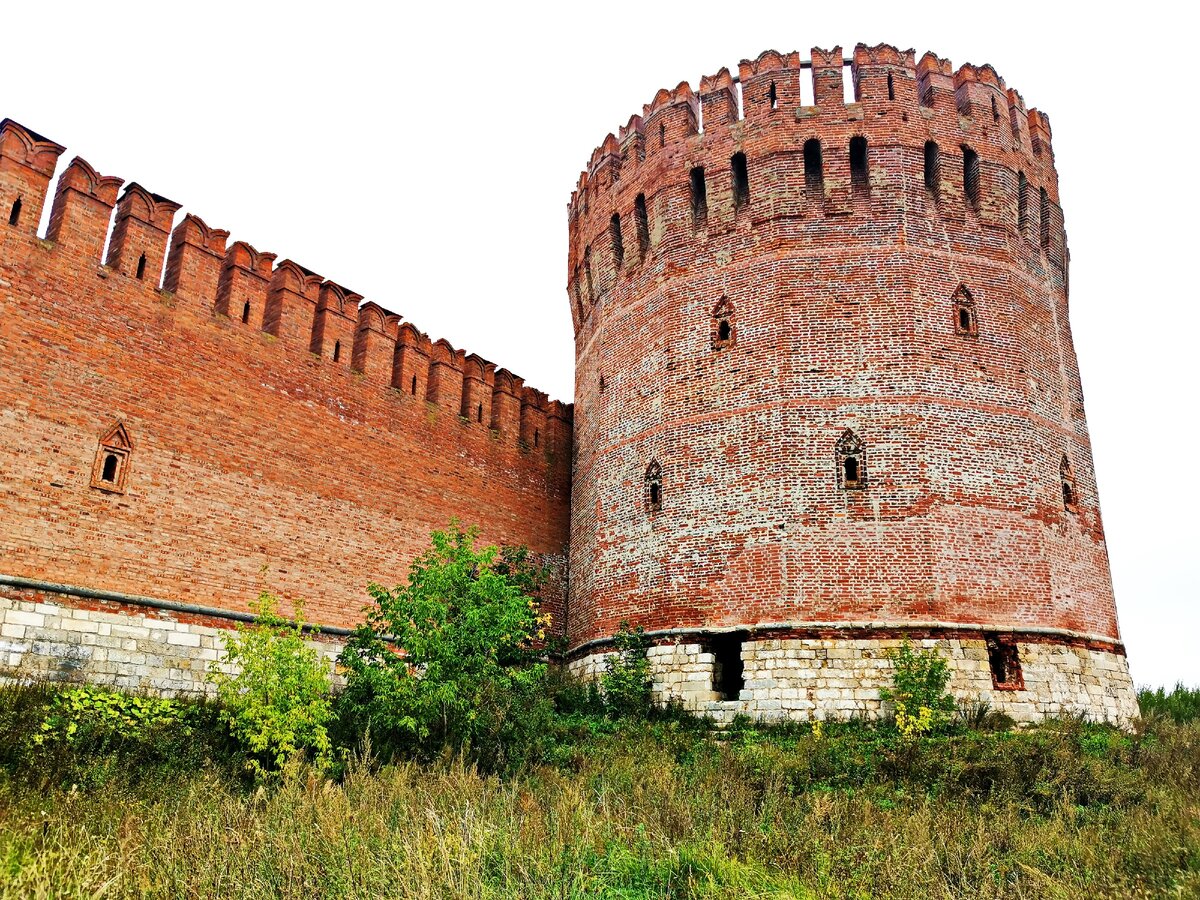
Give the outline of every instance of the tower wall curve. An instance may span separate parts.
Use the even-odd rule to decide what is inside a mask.
[[[955,686],[1030,719],[1069,708],[1115,719],[1137,713],[1119,634],[1068,308],[1067,250],[1048,117],[1026,105],[990,66],[953,66],[934,55],[859,45],[851,57],[814,48],[810,61],[772,51],[689,85],[665,90],[595,151],[569,203],[568,293],[575,325],[577,365],[568,630],[575,668],[594,672],[622,621],[645,627],[655,639],[656,689],[715,712],[756,711],[803,717],[831,710],[878,710],[878,660],[903,637],[942,644],[954,659]]]

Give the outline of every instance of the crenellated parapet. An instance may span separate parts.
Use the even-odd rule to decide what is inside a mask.
[[[134,182],[98,173],[86,160],[76,156],[58,178],[46,237],[53,251],[69,257],[72,265],[95,268],[101,276],[126,278],[129,290],[160,290],[170,295],[175,305],[213,317],[214,323],[276,338],[279,353],[310,354],[325,366],[362,376],[356,390],[387,390],[402,398],[447,411],[460,425],[488,430],[501,446],[558,453],[560,466],[569,454],[571,409],[524,385],[522,380],[479,356],[431,339],[401,316],[294,261],[239,240],[229,243],[229,233],[188,212],[175,223],[181,205]],[[6,118],[0,124],[0,207],[13,234],[33,241],[62,146]],[[615,137],[597,152],[596,169],[611,168],[610,180],[619,179],[621,152]]]
[[[807,60],[797,52],[769,51],[701,78],[695,91],[687,81],[660,91],[623,127],[605,137],[581,173],[568,207],[571,238],[567,287],[577,334],[588,335],[593,312],[623,280],[652,277],[664,267],[685,267],[704,257],[702,248],[731,233],[746,233],[728,252],[751,252],[796,221],[819,223],[842,217],[865,221],[880,214],[880,203],[913,211],[930,224],[919,227],[923,234],[962,228],[999,233],[1008,253],[1032,271],[1053,270],[1064,281],[1065,244],[1048,119],[1041,111],[1028,109],[991,65],[954,64],[934,54],[859,44],[848,58],[840,47],[812,49]]]

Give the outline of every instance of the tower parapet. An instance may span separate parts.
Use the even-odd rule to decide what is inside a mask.
[[[576,328],[577,361],[569,638],[577,668],[593,671],[622,619],[644,626],[657,640],[656,688],[715,714],[820,715],[879,709],[876,658],[907,634],[953,649],[957,689],[1028,719],[1077,707],[1099,717],[1127,717],[1135,707],[1120,640],[1066,308],[1066,249],[1047,117],[1025,105],[991,65],[955,65],[935,54],[859,44],[848,59],[839,46],[801,55],[768,51],[740,65],[658,93],[616,138],[608,134],[583,171],[568,206],[567,294]],[[827,678],[811,660],[835,657],[848,661]],[[1026,665],[1023,687],[1004,673],[1019,661]]]

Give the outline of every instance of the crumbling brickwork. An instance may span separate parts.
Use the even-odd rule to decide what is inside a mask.
[[[1120,658],[1100,675],[1119,702],[1091,705],[1093,712],[1128,710],[1132,694],[1121,648],[1078,372],[1068,317],[1067,255],[1048,118],[1032,109],[988,66],[953,66],[931,54],[859,45],[848,61],[838,47],[811,55],[768,53],[690,85],[665,90],[595,151],[569,203],[568,291],[576,333],[575,469],[568,630],[578,665],[586,669],[622,620],[645,626],[660,641],[701,648],[719,632],[743,629],[747,669],[764,639],[821,640],[832,630],[873,627],[882,641],[912,630],[972,638],[982,648],[999,634],[1041,647],[1048,640]],[[746,691],[725,700],[753,712],[761,699],[745,676]],[[809,78],[815,103],[801,104],[801,83]],[[844,100],[844,78],[852,78],[854,102]]]

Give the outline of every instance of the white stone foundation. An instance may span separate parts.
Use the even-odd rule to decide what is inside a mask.
[[[211,693],[215,688],[204,679],[210,665],[220,658],[227,629],[182,621],[163,613],[152,615],[135,610],[108,612],[0,595],[0,681],[61,681],[106,684],[127,690],[165,695]],[[331,669],[343,643],[338,640],[309,641],[329,659]]]
[[[879,692],[891,685],[892,663],[886,654],[901,645],[902,639],[809,639],[747,640],[742,646],[744,685],[737,700],[722,700],[714,688],[715,657],[698,643],[655,645],[648,650],[656,702],[681,701],[685,708],[728,722],[738,713],[765,720],[843,719],[857,716],[878,717],[886,713]],[[948,661],[952,673],[950,692],[963,702],[982,701],[1022,723],[1056,716],[1082,714],[1093,720],[1125,724],[1140,714],[1124,654],[1046,642],[1017,642],[1024,683],[1023,690],[998,690],[993,684],[984,638],[914,639],[913,647],[936,650]],[[606,651],[578,658],[568,664],[571,671],[584,677],[597,677],[605,670]]]

